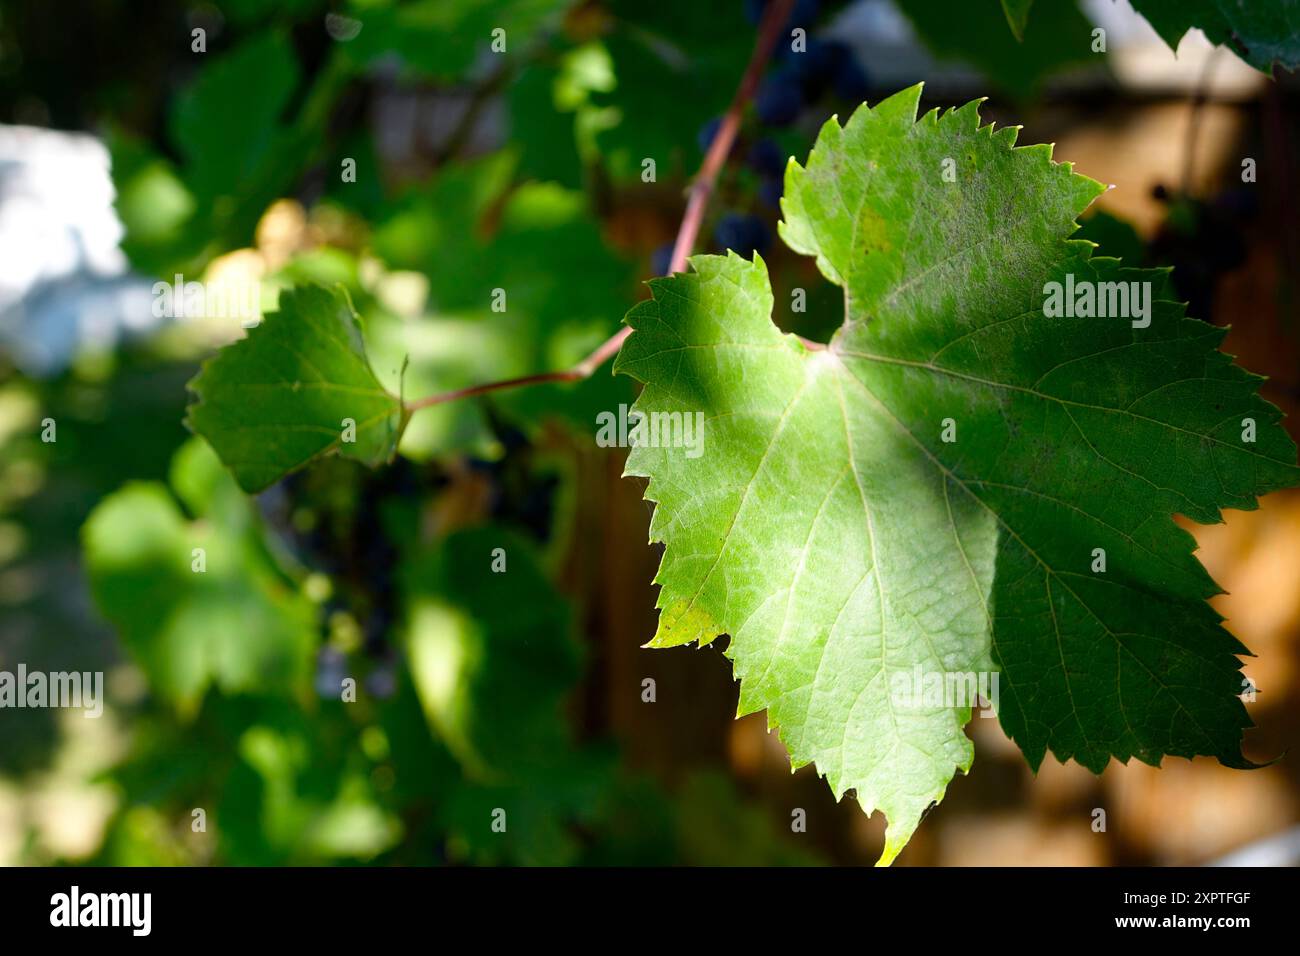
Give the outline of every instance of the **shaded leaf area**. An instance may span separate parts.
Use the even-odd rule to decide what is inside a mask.
[[[1270,0],[1266,2],[1243,2],[1239,0],[1132,0],[1132,7],[1145,17],[1171,49],[1176,50],[1188,30],[1199,29],[1215,44],[1224,44],[1257,69],[1270,74],[1278,64],[1292,71],[1300,64],[1300,2],[1296,0]],[[1053,4],[1045,3],[1034,5],[1034,0],[1003,0],[1004,9],[1013,30],[1020,36],[1032,10],[1036,17]]]
[[[228,48],[202,55],[200,70],[168,107],[165,120],[168,151],[160,150],[115,124],[109,134],[118,213],[126,230],[122,245],[134,267],[147,274],[171,278],[173,272],[201,270],[214,256],[249,244],[259,217],[273,200],[297,190],[314,163],[329,157],[332,175],[342,157],[357,162],[357,179],[342,184],[336,174],[325,177],[324,187],[337,202],[378,214],[386,207],[383,163],[370,138],[339,116],[349,84],[370,83],[381,64],[400,64],[412,80],[464,81],[468,89],[503,90],[509,109],[511,138],[521,156],[523,175],[579,187],[582,171],[571,114],[556,104],[557,84],[569,75],[566,44],[553,38],[568,3],[551,0],[519,0],[511,4],[429,2],[366,4],[330,28],[361,27],[351,38],[332,41],[327,58],[306,81],[284,25],[256,27],[268,18],[305,17],[314,3],[295,11],[253,1],[227,12],[247,35]],[[491,53],[492,30],[505,30],[506,53]],[[481,43],[466,42],[465,37],[480,35]]]
[[[558,27],[571,0],[383,0],[357,0],[347,12],[361,27],[344,47],[350,59],[365,67],[394,58],[408,74],[446,80],[460,77],[472,67],[492,62],[494,58],[523,53],[541,31]]]
[[[1170,0],[1134,0],[1134,6],[1152,25],[1171,48],[1176,49],[1183,35],[1190,29],[1200,28],[1212,42],[1225,44],[1254,67],[1270,73],[1276,63],[1293,72],[1300,64],[1300,3],[1295,0],[1273,0],[1267,3],[1245,3],[1234,0],[1192,0],[1185,2]]]
[[[1013,33],[1018,40],[1023,40],[1025,30],[1031,8],[1034,0],[1002,0],[1003,9]]]
[[[112,378],[67,374],[47,381],[8,377],[0,388],[0,574],[32,582],[30,587],[6,594],[0,640],[5,661],[24,661],[30,671],[109,671],[124,654],[109,628],[94,611],[80,563],[81,543],[76,532],[99,501],[129,480],[166,480],[174,450],[187,438],[182,426],[184,381],[193,371],[188,365],[160,364],[134,352],[119,353]],[[51,708],[6,709],[7,742],[0,750],[0,772],[16,773],[42,765],[57,738],[62,712]],[[42,441],[42,418],[57,422],[57,441]]]
[[[197,399],[189,408],[186,425],[207,439],[244,490],[255,493],[321,455],[336,453],[374,466],[392,459],[407,418],[400,399],[383,389],[369,366],[357,318],[344,294],[306,285],[281,294],[279,311],[269,315],[244,338],[207,361],[189,386]]]
[[[391,267],[421,271],[429,280],[429,306],[438,315],[492,316],[528,333],[536,362],[554,362],[575,356],[572,348],[564,349],[564,339],[597,345],[608,331],[617,327],[617,317],[609,314],[617,294],[624,293],[634,280],[632,268],[603,243],[600,229],[581,194],[550,183],[511,184],[515,169],[514,159],[507,154],[447,169],[428,187],[406,193],[374,227],[373,250]]]
[[[996,9],[986,3],[943,4],[922,0],[898,0],[898,5],[917,30],[923,42],[937,57],[968,62],[1005,93],[1020,99],[1030,98],[1050,75],[1079,65],[1104,61],[1104,57],[1091,51],[1093,25],[1080,11],[1077,0],[1060,0],[1036,5],[1028,13],[1022,0],[1017,5],[1020,11],[1016,22],[1023,23],[1020,39],[1008,31],[1007,17],[999,16]]]
[[[569,607],[546,578],[526,542],[503,529],[478,529],[457,534],[438,546],[408,558],[401,569],[406,603],[406,646],[416,687],[429,722],[463,763],[484,780],[509,779],[545,769],[568,744],[569,731],[561,713],[561,701],[580,673],[580,655],[572,633]]]
[[[720,5],[701,18],[698,6],[687,0],[667,0],[661,3],[643,3],[636,0],[617,0],[609,5],[613,23],[604,41],[613,64],[615,88],[592,93],[592,104],[613,110],[606,127],[597,134],[596,141],[615,175],[627,178],[641,173],[643,159],[654,159],[661,178],[692,169],[698,152],[694,145],[701,125],[725,110],[754,45],[755,29],[745,18],[742,3]]]
[[[380,523],[400,555],[398,646],[403,659],[390,692],[377,691],[360,651],[347,654],[341,676],[356,680],[355,698],[343,699],[341,684],[306,680],[322,617],[332,646],[339,646],[337,598],[319,606],[298,562],[265,527],[210,450],[193,438],[176,457],[170,486],[132,484],[110,496],[90,518],[85,534],[96,598],[146,675],[151,697],[138,704],[132,753],[111,775],[124,796],[96,862],[124,865],[369,863],[376,864],[449,863],[553,865],[587,862],[717,862],[729,851],[758,863],[817,862],[785,845],[770,820],[725,782],[690,776],[679,794],[627,771],[612,744],[579,741],[568,710],[584,664],[569,605],[552,587],[534,545],[517,532],[490,524],[431,541],[418,532],[409,507],[421,507],[395,493],[380,510]],[[365,493],[348,476],[370,483],[373,476],[353,463],[333,459],[306,472],[319,533],[336,522],[370,522]],[[296,667],[292,679],[277,668],[271,654],[290,633]],[[196,539],[209,547],[206,574],[190,571],[191,546]],[[172,626],[191,618],[200,608],[211,629]],[[198,687],[194,667],[173,666],[200,657],[208,679]],[[491,572],[495,548],[504,548],[504,572]],[[191,829],[193,808],[204,810],[202,831]],[[719,800],[701,807],[693,801],[703,793]]]
[[[1079,229],[1071,238],[1095,243],[1099,250],[1093,255],[1103,255],[1123,260],[1130,266],[1143,263],[1147,257],[1146,246],[1136,229],[1131,223],[1104,210],[1094,210],[1082,221]]]
[[[524,178],[544,182],[553,182],[568,189],[580,189],[583,184],[584,161],[580,153],[573,114],[579,107],[581,93],[570,90],[580,79],[574,79],[573,56],[553,54],[524,68],[505,94],[509,108],[510,138],[520,153],[520,175]]]
[[[646,497],[657,502],[651,537],[667,544],[660,575],[658,646],[733,637],[727,649],[741,683],[741,714],[766,708],[797,766],[814,761],[839,796],[851,788],[866,810],[882,809],[890,821],[883,863],[901,850],[923,813],[974,755],[964,732],[973,699],[923,700],[916,676],[1001,673],[999,717],[1035,767],[1047,750],[1099,772],[1111,756],[1157,763],[1163,755],[1207,754],[1241,766],[1240,646],[1204,601],[1216,591],[1173,513],[1212,523],[1224,507],[1253,508],[1257,494],[1296,483],[1295,447],[1279,426],[1280,412],[1255,395],[1259,381],[1216,350],[1223,331],[1189,318],[1167,297],[1167,272],[1128,270],[1068,237],[1101,186],[1051,161],[1049,147],[1014,148],[1015,130],[979,126],[976,104],[916,119],[919,86],[824,127],[805,167],[788,167],[781,235],[846,293],[846,321],[825,352],[810,352],[772,326],[770,286],[762,259],[696,257],[693,273],[651,282],[653,298],[633,308],[618,369],[647,383],[635,409],[646,415],[703,415],[705,452],[693,458],[669,441],[633,448],[627,473],[651,478]],[[1045,314],[1049,282],[1147,284],[1150,323],[1138,328],[1128,314],[1067,318]],[[940,176],[945,160],[956,160],[956,182]]]
[[[403,562],[404,645],[416,694],[431,730],[457,759],[466,776],[441,809],[448,829],[465,838],[464,852],[478,862],[572,860],[580,849],[571,828],[578,822],[590,824],[597,815],[614,770],[612,750],[577,748],[561,706],[581,674],[580,650],[574,639],[570,608],[549,583],[527,541],[504,529],[488,527],[457,533],[435,547],[414,553]]]
[[[344,79],[336,64],[321,71],[315,79],[314,101],[292,118],[287,115],[303,76],[286,33],[277,28],[258,32],[231,49],[206,56],[196,77],[171,104],[166,128],[178,158],[175,162],[118,128],[109,137],[117,196],[116,207],[126,232],[121,245],[135,267],[147,274],[171,276],[172,270],[194,269],[215,253],[246,243],[264,209],[294,183],[305,157],[318,148],[324,135],[324,108]]]
[[[206,444],[193,438],[174,456],[169,487],[160,482],[134,482],[105,497],[90,515],[82,532],[91,589],[100,610],[120,634],[128,652],[143,671],[153,692],[185,713],[193,713],[210,685],[232,694],[267,687],[286,691],[308,679],[315,620],[314,610],[278,571],[265,552],[251,506]]]

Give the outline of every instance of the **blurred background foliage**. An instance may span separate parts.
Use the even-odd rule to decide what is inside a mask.
[[[157,278],[252,284],[269,312],[282,288],[304,279],[345,286],[359,312],[376,375],[411,397],[573,364],[616,330],[645,278],[664,270],[688,183],[748,60],[763,3],[611,0],[125,0],[0,6],[0,667],[107,672],[108,707],[100,721],[53,709],[0,712],[0,863],[208,864],[740,864],[870,862],[878,854],[883,823],[835,802],[810,767],[796,773],[758,715],[734,722],[735,689],[719,649],[652,651],[655,551],[645,545],[648,514],[636,483],[619,479],[621,452],[594,447],[595,414],[634,399],[631,383],[608,374],[439,406],[417,414],[390,469],[328,459],[249,499],[182,423],[188,381],[204,357],[241,335],[244,315],[154,316],[150,289]],[[986,119],[1026,124],[1020,142],[1051,141],[1085,173],[1117,185],[1083,229],[1107,254],[1176,267],[1174,280],[1199,317],[1235,327],[1228,344],[1289,412],[1300,394],[1296,341],[1298,87],[1289,74],[1269,80],[1193,35],[1175,56],[1122,1],[1039,0],[1018,42],[996,0],[799,0],[790,25],[808,31],[808,52],[777,51],[720,182],[699,247],[763,253],[772,269],[779,325],[823,340],[842,318],[840,299],[813,266],[773,243],[784,157],[803,154],[825,119],[924,78],[928,108],[991,93]],[[1252,775],[1197,761],[1162,770],[1114,765],[1098,780],[1075,766],[1046,766],[1035,782],[994,721],[974,721],[979,759],[900,862],[1201,862],[1295,824],[1300,783],[1287,760]],[[1233,630],[1260,655],[1246,666],[1261,688],[1247,750],[1271,758],[1294,739],[1300,679],[1300,499],[1278,494],[1259,511],[1198,532]],[[1108,833],[1091,830],[1096,806],[1112,808]],[[1242,157],[1258,160],[1258,182],[1242,183]],[[1110,31],[1106,54],[1092,51],[1096,23]],[[498,547],[509,567],[488,573]]]

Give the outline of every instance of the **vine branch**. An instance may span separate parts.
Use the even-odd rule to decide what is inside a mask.
[[[669,269],[670,273],[685,271],[688,258],[694,246],[719,174],[732,150],[739,130],[745,106],[752,97],[778,40],[783,25],[788,21],[794,0],[772,0],[767,5],[758,29],[758,36],[752,54],[729,106],[721,121],[688,194],[686,207],[675,240]],[[625,326],[573,367],[563,370],[537,373],[468,387],[429,396],[406,403],[408,412],[496,391],[536,384],[567,382],[586,379],[617,353],[633,329]]]

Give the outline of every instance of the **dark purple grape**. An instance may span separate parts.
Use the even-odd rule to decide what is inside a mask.
[[[387,652],[388,636],[393,624],[392,614],[386,609],[381,607],[376,609],[366,617],[363,626],[363,645],[367,654],[374,656]]]
[[[538,476],[526,486],[512,508],[511,519],[526,528],[536,538],[543,541],[548,539],[553,521],[554,504],[559,484],[558,476]]]
[[[671,242],[657,247],[652,254],[651,261],[651,270],[654,275],[659,276],[668,275],[671,265],[672,255],[674,246]]]
[[[760,86],[755,101],[756,113],[763,124],[775,127],[782,127],[791,124],[798,116],[804,105],[803,97],[798,83],[790,74],[780,73],[767,77]]]
[[[493,478],[497,477],[501,469],[501,465],[499,461],[490,460],[473,456],[467,456],[463,459],[463,463],[472,471],[478,474]]]
[[[721,125],[722,118],[715,116],[702,125],[697,134],[697,145],[702,153],[707,153]]]
[[[751,169],[764,176],[770,177],[782,175],[786,161],[785,155],[778,144],[770,138],[763,138],[756,141],[751,145],[747,155],[746,160]]]
[[[1250,185],[1233,189],[1226,189],[1213,200],[1213,205],[1216,211],[1226,216],[1242,221],[1246,221],[1254,217],[1258,212],[1258,191]]]
[[[770,246],[771,235],[766,224],[755,216],[733,212],[722,215],[715,228],[714,237],[719,246],[735,251],[739,255],[749,257],[755,252],[763,253]]]
[[[832,81],[835,94],[841,99],[854,103],[865,101],[869,92],[869,77],[853,52],[846,46],[837,43],[833,45],[834,71]]]
[[[343,654],[334,648],[323,647],[318,654],[315,684],[316,691],[322,698],[333,699],[338,699],[342,689],[342,682],[345,676],[344,668],[345,658]]]
[[[790,54],[789,66],[799,83],[805,99],[811,103],[820,97],[831,83],[835,75],[837,62],[836,47],[843,49],[842,44],[809,38],[805,51]]]
[[[365,685],[368,693],[372,696],[381,700],[392,698],[396,688],[396,679],[391,666],[386,664],[381,664],[371,671],[365,679]]]
[[[767,205],[777,209],[780,209],[780,201],[783,194],[783,179],[779,177],[764,177],[759,186],[757,193],[760,200]]]

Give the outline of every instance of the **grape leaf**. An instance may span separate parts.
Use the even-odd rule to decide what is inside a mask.
[[[574,638],[571,607],[550,582],[529,542],[499,526],[464,530],[409,556],[401,575],[405,612],[404,643],[416,692],[431,730],[452,751],[464,773],[439,811],[440,821],[457,836],[465,857],[476,863],[569,864],[580,850],[573,824],[589,826],[612,769],[606,752],[577,748],[562,706],[581,675],[582,653]],[[509,823],[504,836],[481,824],[492,817],[496,807],[507,812]]]
[[[972,64],[991,82],[1014,97],[1027,98],[1052,74],[1076,65],[1097,63],[1101,59],[1091,51],[1092,24],[1079,9],[1078,0],[1060,0],[1034,8],[1031,23],[1026,8],[1024,25],[1015,36],[1009,34],[1005,20],[985,3],[942,4],[927,0],[897,0],[898,7],[912,23],[926,46],[940,58],[951,58]]]
[[[1008,22],[1017,40],[1023,40],[1025,29],[1034,0],[1002,0],[1002,6]]]
[[[243,339],[227,347],[206,362],[189,386],[198,399],[189,406],[186,425],[206,438],[246,492],[257,492],[320,456],[333,452],[373,466],[391,459],[408,417],[401,400],[382,388],[367,360],[359,324],[345,295],[308,284],[281,293],[278,312],[271,313]]]
[[[617,81],[615,88],[592,95],[594,105],[612,110],[617,121],[599,130],[595,141],[615,175],[622,180],[641,175],[643,159],[655,159],[661,179],[673,169],[691,169],[696,161],[695,142],[702,125],[726,110],[736,78],[743,72],[754,43],[755,29],[745,20],[742,4],[719,4],[710,9],[708,17],[698,17],[698,6],[689,0],[661,0],[655,3],[619,0],[611,4],[612,28],[605,40]]]
[[[265,168],[287,136],[280,120],[301,77],[290,41],[279,31],[267,31],[205,64],[194,82],[180,94],[170,118],[171,136],[186,160],[186,184],[209,201],[221,196],[239,196],[240,188]]]
[[[635,412],[704,415],[699,450],[642,442],[629,455],[626,473],[650,478],[645,497],[657,503],[650,536],[665,543],[655,647],[707,641],[725,632],[741,690],[740,713],[766,708],[798,767],[813,761],[838,797],[851,788],[866,811],[883,810],[889,822],[882,864],[892,861],[957,769],[968,770],[974,750],[963,732],[972,701],[899,695],[918,678],[1000,672],[1000,720],[1036,769],[1046,750],[1099,771],[1112,755],[1158,763],[1162,754],[1208,754],[1241,766],[1240,646],[1203,601],[1216,591],[1171,514],[1217,522],[1220,507],[1253,508],[1256,494],[1297,482],[1294,446],[1277,424],[1281,413],[1255,395],[1258,382],[1215,349],[1223,334],[1166,299],[1167,272],[1126,270],[1067,237],[1102,186],[1052,161],[1047,146],[1013,148],[1016,130],[980,127],[976,103],[916,120],[919,86],[824,126],[805,167],[789,164],[781,236],[844,291],[846,320],[825,351],[812,351],[771,324],[772,297],[763,260],[696,256],[693,273],[650,282],[653,297],[627,314],[632,329],[615,368],[646,383]],[[1150,326],[1135,329],[1129,318],[1049,318],[1043,309],[1047,284],[1071,273],[1080,280],[1150,282]],[[1241,442],[1242,418],[1256,420],[1256,443]],[[1091,573],[1097,547],[1108,555],[1105,573]]]
[[[1293,71],[1300,63],[1300,0],[1272,0],[1266,3],[1246,3],[1239,0],[1132,0],[1133,8],[1144,16],[1170,48],[1176,51],[1183,36],[1191,29],[1200,28],[1215,44],[1226,44],[1251,65],[1264,72],[1271,72],[1275,62]],[[1017,39],[1022,39],[1033,0],[1003,0],[1004,11]]]
[[[95,600],[149,680],[150,688],[185,713],[194,714],[204,691],[213,683],[227,693],[284,692],[307,679],[315,633],[315,613],[310,603],[287,584],[267,558],[248,500],[238,491],[209,448],[194,437],[174,457],[170,479],[175,495],[160,482],[133,482],[104,498],[89,516],[82,532],[86,564]],[[181,510],[178,497],[199,520],[190,520]],[[203,548],[202,565],[196,566],[195,548]]]
[[[526,541],[500,528],[478,528],[458,533],[404,562],[402,578],[406,610],[406,645],[415,686],[428,721],[469,773],[482,781],[503,781],[548,766],[569,746],[569,731],[560,706],[580,675],[580,649],[572,636],[571,609],[545,576]],[[502,570],[492,570],[497,548],[501,549]]]
[[[520,52],[546,28],[559,25],[569,0],[408,0],[352,0],[347,11],[361,23],[360,32],[346,43],[345,51],[355,62],[369,66],[384,59],[395,60],[411,74],[447,80],[457,78],[473,67],[498,37],[505,43],[504,51],[492,50],[493,54]]]
[[[1183,35],[1193,28],[1200,28],[1213,43],[1226,45],[1254,67],[1264,72],[1271,72],[1275,62],[1293,71],[1300,65],[1300,0],[1273,0],[1247,3],[1240,0],[1133,0],[1133,7],[1145,17],[1170,47],[1176,50]]]

